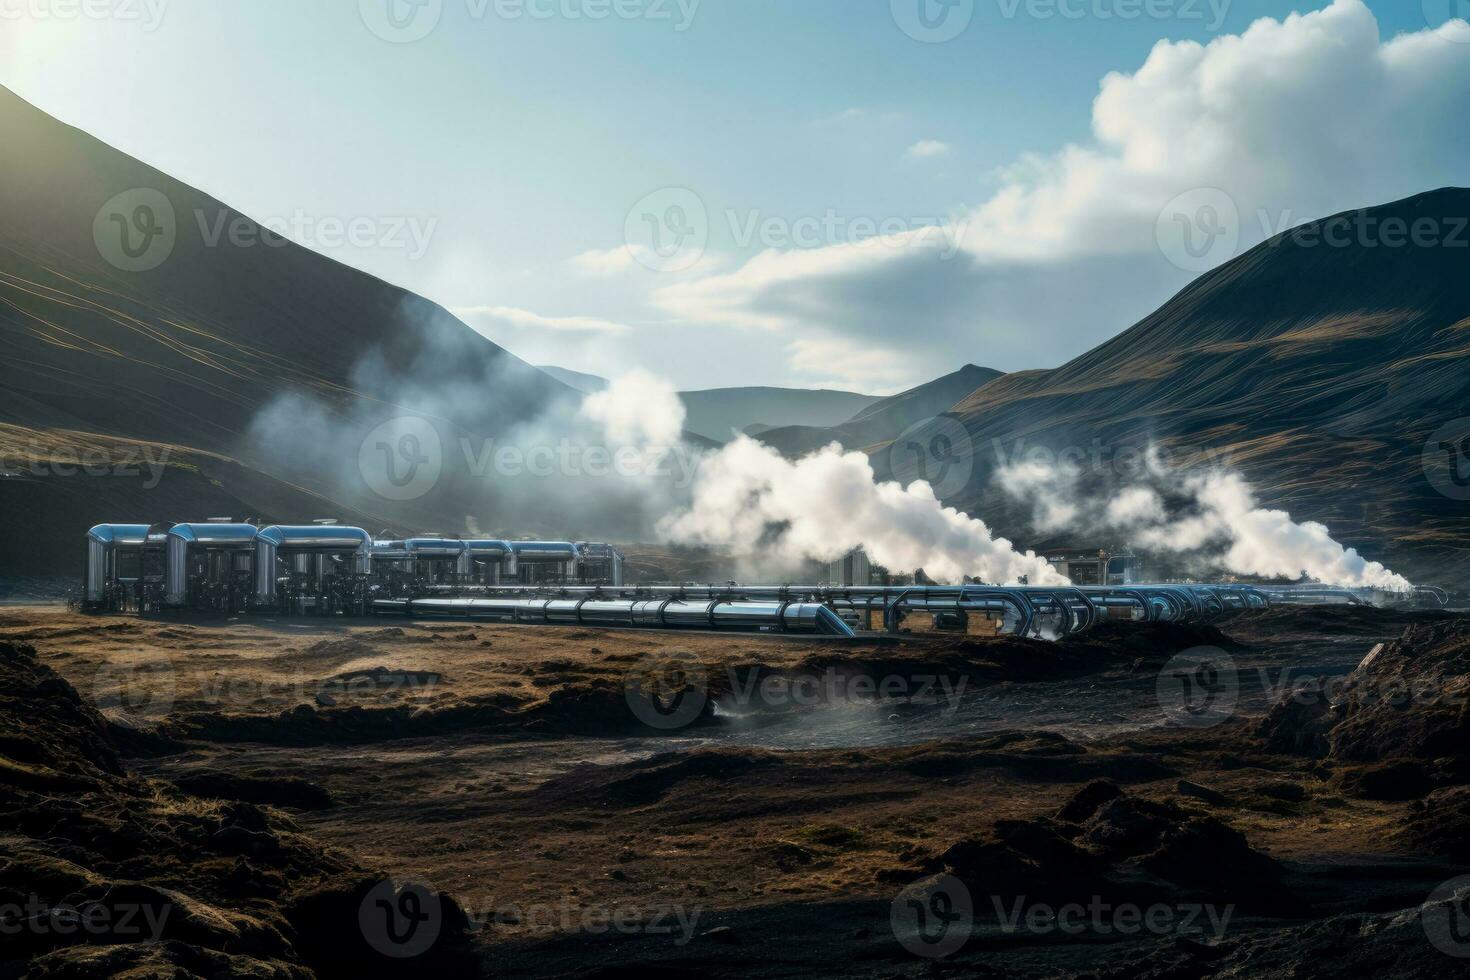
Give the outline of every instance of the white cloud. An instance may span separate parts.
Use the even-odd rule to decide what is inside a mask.
[[[485,305],[453,308],[452,312],[483,336],[529,363],[550,364],[604,376],[631,367],[627,338],[633,333],[633,327],[620,322],[589,316],[549,316],[514,307]]]
[[[538,330],[623,336],[631,332],[632,328],[626,324],[590,316],[548,316],[517,308],[502,306],[472,306],[455,308],[452,312],[480,330],[481,325],[498,324],[517,330]]]
[[[1337,0],[1310,14],[1258,20],[1242,33],[1201,43],[1160,41],[1135,71],[1108,74],[1093,105],[1091,140],[1050,154],[1026,156],[997,174],[1001,186],[963,223],[963,254],[947,258],[919,233],[877,248],[842,244],[807,250],[766,250],[732,271],[665,287],[653,295],[656,305],[688,322],[852,338],[874,349],[910,350],[922,342],[933,374],[951,369],[956,356],[984,360],[1006,369],[1059,363],[1107,338],[1146,314],[1195,275],[1168,263],[1155,236],[1162,210],[1183,191],[1218,187],[1235,203],[1240,251],[1287,227],[1340,211],[1378,204],[1463,180],[1470,167],[1470,132],[1462,113],[1470,98],[1470,44],[1446,40],[1447,33],[1470,42],[1470,26],[1460,23],[1383,40],[1372,12],[1359,0]]]
[[[648,250],[644,246],[636,245],[619,246],[604,250],[589,250],[578,255],[569,260],[569,264],[581,274],[594,278],[610,278],[646,270],[647,267],[640,255],[647,257]]]
[[[905,154],[908,159],[929,159],[947,154],[952,149],[949,144],[938,140],[926,139],[918,142],[909,147]]]

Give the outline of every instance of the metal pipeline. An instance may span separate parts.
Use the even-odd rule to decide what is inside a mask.
[[[587,597],[579,598],[518,598],[509,596],[494,598],[455,598],[376,601],[374,611],[408,615],[476,619],[528,624],[726,631],[767,631],[855,637],[854,631],[830,607],[815,603],[733,601],[716,599],[708,601],[681,600],[674,597],[636,599]]]

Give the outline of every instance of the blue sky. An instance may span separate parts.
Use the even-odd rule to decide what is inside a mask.
[[[290,222],[302,243],[433,298],[526,359],[607,374],[649,365],[684,387],[754,384],[824,385],[889,392],[971,361],[1005,369],[1054,366],[1131,324],[1200,271],[1155,240],[1154,216],[1182,193],[1223,190],[1240,220],[1232,253],[1261,238],[1260,225],[1368,204],[1446,183],[1470,184],[1463,109],[1470,101],[1470,35],[1443,27],[1452,2],[1335,0],[952,0],[968,23],[953,39],[934,44],[905,34],[919,0],[617,0],[428,0],[426,8],[396,7],[418,41],[383,26],[388,0],[249,0],[90,0],[100,17],[79,15],[72,0],[0,0],[0,82],[47,111],[261,219]],[[642,235],[666,220],[697,232],[695,250],[659,258]],[[356,245],[335,243],[313,229],[332,217],[378,229]],[[1094,105],[1108,73],[1121,73],[1112,106]],[[1317,10],[1311,18],[1261,30],[1253,22]],[[398,219],[410,219],[420,242],[390,235]]]

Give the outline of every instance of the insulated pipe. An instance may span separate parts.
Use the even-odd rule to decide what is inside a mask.
[[[379,599],[374,605],[377,610],[415,615],[457,617],[545,625],[583,625],[661,629],[689,629],[719,631],[771,631],[854,637],[854,631],[828,606],[812,603],[721,601],[689,601],[673,599],[555,598],[538,599],[506,597],[475,599],[421,599],[398,602]]]

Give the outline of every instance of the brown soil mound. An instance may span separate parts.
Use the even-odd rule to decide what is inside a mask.
[[[126,775],[101,715],[22,644],[0,643],[0,833],[6,835],[0,861],[0,974],[12,975],[25,965],[32,976],[304,977],[420,974],[424,969],[452,976],[474,973],[461,914],[452,903],[444,905],[438,941],[414,960],[383,956],[358,916],[382,877],[323,850],[280,811],[234,800],[208,801],[186,795],[170,784]],[[228,795],[240,796],[250,782],[234,779]]]
[[[1335,768],[1334,783],[1343,794],[1362,799],[1386,801],[1416,800],[1438,787],[1470,782],[1470,625],[1470,618],[1439,616],[1409,625],[1398,638],[1371,653],[1357,669],[1340,683],[1321,678],[1295,688],[1271,709],[1256,729],[1269,751],[1325,759]]]
[[[962,839],[939,856],[937,865],[992,899],[976,908],[1001,907],[1019,897],[1059,904],[1088,901],[1094,896],[1110,902],[1206,901],[1228,903],[1259,912],[1281,912],[1287,907],[1281,868],[1274,860],[1250,846],[1243,835],[1218,820],[1174,800],[1158,802],[1133,796],[1108,781],[1096,781],[1084,787],[1051,818],[997,822],[993,839]]]

